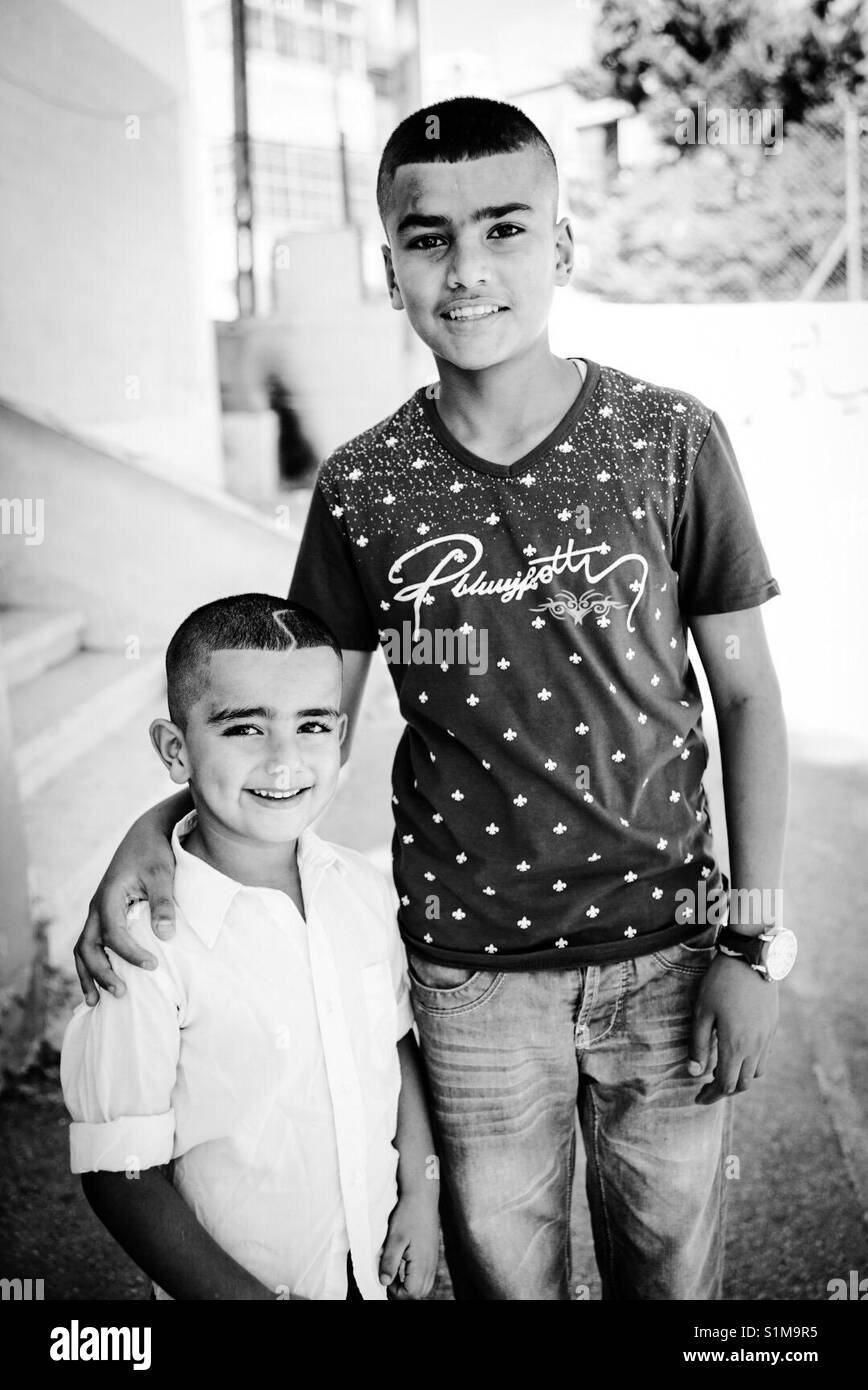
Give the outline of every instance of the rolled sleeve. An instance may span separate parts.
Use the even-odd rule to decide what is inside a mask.
[[[172,1156],[174,1141],[173,1094],[177,1079],[181,1029],[180,1020],[181,1001],[165,947],[152,936],[142,913],[130,925],[131,934],[156,954],[160,963],[154,972],[134,967],[112,954],[112,967],[127,985],[123,998],[116,998],[104,991],[96,1007],[79,1006],[67,1026],[61,1053],[61,1082],[64,1100],[71,1117],[70,1142],[71,1167],[74,1172],[144,1169],[166,1163]]]
[[[104,1123],[72,1122],[70,1126],[70,1159],[72,1173],[104,1171],[133,1173],[168,1163],[172,1157],[174,1140],[174,1112],[170,1110],[164,1114],[152,1116],[128,1116]]]

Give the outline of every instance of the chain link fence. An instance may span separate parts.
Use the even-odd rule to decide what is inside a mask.
[[[571,190],[578,252],[574,284],[583,292],[602,299],[625,302],[737,302],[808,299],[845,300],[859,281],[851,274],[848,293],[847,247],[861,246],[861,296],[868,293],[868,119],[851,118],[850,138],[845,137],[846,118],[841,108],[829,107],[812,115],[806,123],[787,126],[777,143],[707,144],[649,167],[621,172],[606,186]],[[854,196],[857,168],[861,217]]]

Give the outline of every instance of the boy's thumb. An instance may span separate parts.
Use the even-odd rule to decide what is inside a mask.
[[[394,1281],[399,1267],[402,1254],[402,1244],[396,1236],[390,1234],[385,1243],[380,1261],[379,1273],[380,1283],[384,1285],[389,1285]]]
[[[690,1075],[696,1077],[703,1075],[707,1067],[707,1061],[711,1044],[711,1039],[713,1020],[711,1014],[703,1011],[695,1014],[691,1031],[687,1068]]]

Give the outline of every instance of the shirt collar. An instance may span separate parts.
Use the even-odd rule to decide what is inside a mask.
[[[219,935],[230,907],[239,892],[250,892],[266,898],[277,890],[242,885],[186,850],[181,842],[192,830],[198,821],[195,809],[182,818],[174,827],[171,842],[176,864],[174,884],[174,897],[186,921],[208,948],[213,947]],[[298,838],[298,866],[307,908],[323,873],[334,866],[343,871],[345,867],[335,848],[308,828]]]

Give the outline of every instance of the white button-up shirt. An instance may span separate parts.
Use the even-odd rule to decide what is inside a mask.
[[[280,1297],[290,1293],[313,1299],[345,1299],[348,1251],[363,1298],[384,1299],[377,1263],[397,1194],[395,1136],[400,1075],[396,1043],[412,1026],[404,951],[397,930],[393,888],[361,854],[329,844],[308,830],[299,837],[298,859],[306,921],[282,891],[242,886],[183,849],[181,840],[195,822],[192,812],[174,828],[176,937],[164,943],[152,935],[146,903],[132,908],[128,924],[137,941],[160,960],[156,971],[141,970],[112,955],[112,966],[128,987],[120,1000],[104,991],[96,1008],[80,1005],[67,1027],[61,1059],[63,1094],[73,1120],[70,1133],[72,1172],[144,1170],[174,1160],[173,1183],[218,1244]]]

